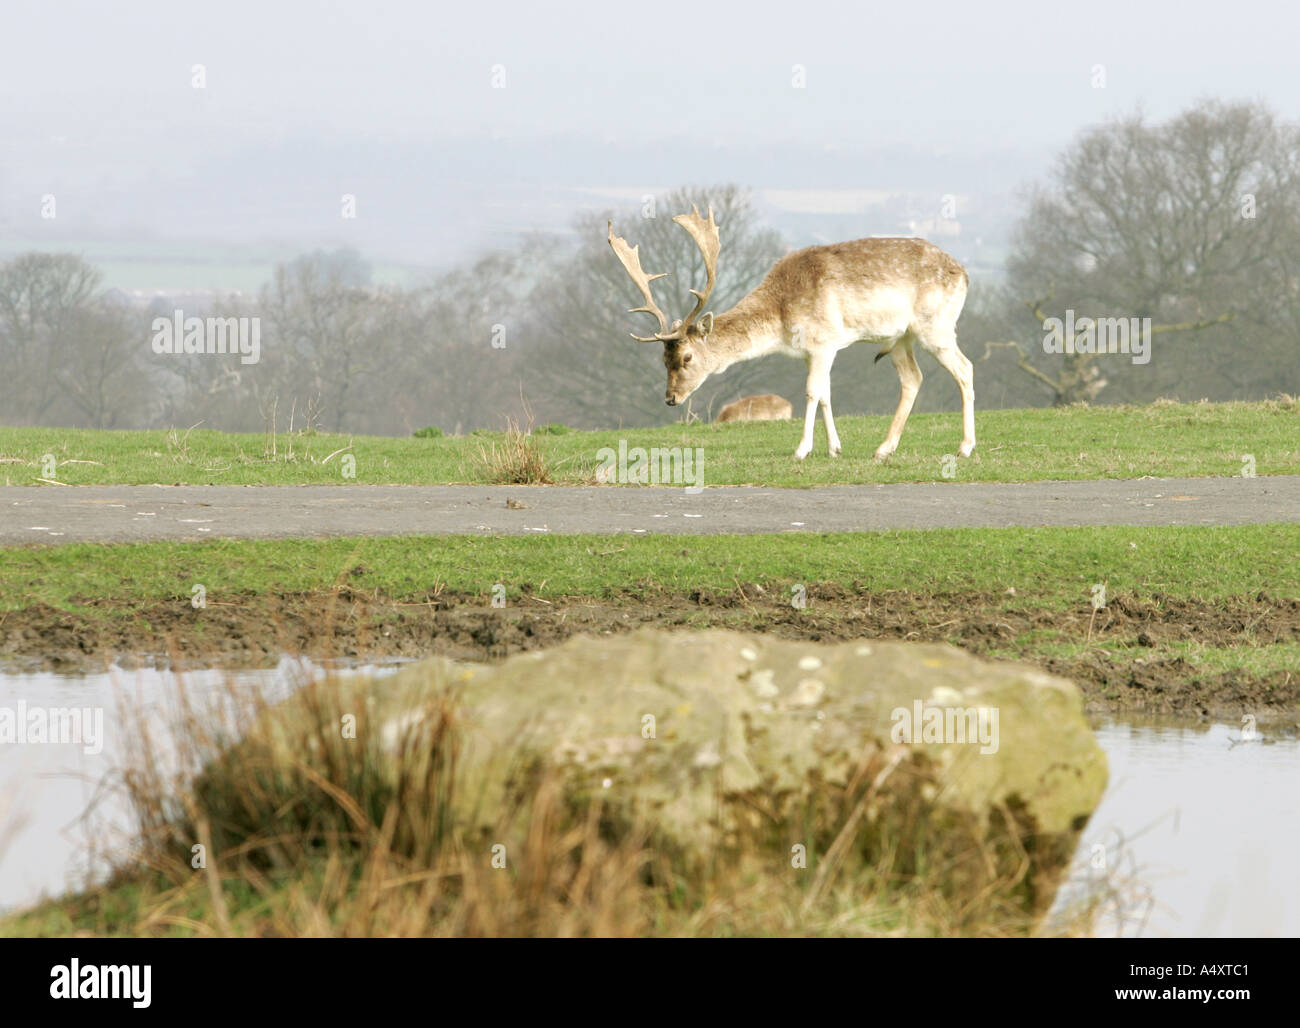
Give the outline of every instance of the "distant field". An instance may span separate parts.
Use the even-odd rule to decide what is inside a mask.
[[[978,411],[979,448],[970,460],[951,461],[961,435],[958,413],[916,414],[910,420],[898,452],[883,464],[871,459],[888,426],[887,416],[837,418],[845,456],[829,459],[821,426],[813,455],[801,463],[791,457],[800,432],[798,422],[703,424],[581,432],[545,425],[530,437],[556,484],[594,482],[601,448],[699,448],[703,485],[815,486],[852,483],[935,482],[949,469],[956,481],[1013,482],[1107,478],[1234,476],[1252,468],[1257,475],[1300,474],[1300,402],[1283,400],[1260,403],[1185,404]],[[507,442],[503,433],[481,433],[463,437],[403,438],[318,434],[230,434],[198,428],[132,432],[0,427],[0,484],[40,484],[53,464],[53,482],[68,484],[405,484],[486,483],[500,480],[488,456]]]
[[[214,287],[222,294],[238,292],[252,296],[273,279],[276,266],[296,259],[301,253],[291,247],[223,245],[207,241],[197,250],[193,241],[114,242],[96,239],[9,238],[0,241],[0,263],[29,252],[78,254],[101,271],[106,288],[162,290],[166,292],[208,291]],[[423,268],[387,263],[370,266],[373,282],[410,285],[418,280]]]

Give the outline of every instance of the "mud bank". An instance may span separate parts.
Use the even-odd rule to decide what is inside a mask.
[[[431,653],[484,662],[554,645],[580,633],[611,635],[643,627],[727,628],[770,633],[780,638],[830,642],[866,638],[946,641],[980,655],[1011,655],[1079,683],[1090,711],[1229,716],[1300,710],[1300,669],[1260,675],[1244,669],[1204,670],[1170,648],[1190,641],[1214,648],[1300,642],[1300,601],[1264,595],[1210,603],[1160,597],[1115,596],[1093,619],[1090,610],[1035,609],[1010,596],[973,593],[937,596],[905,592],[857,593],[837,584],[809,585],[804,609],[759,586],[742,584],[728,593],[642,594],[603,598],[518,596],[498,610],[485,597],[439,593],[414,602],[353,590],[246,596],[195,611],[186,601],[129,607],[111,599],[94,600],[72,612],[39,605],[0,615],[0,652],[8,669],[80,672],[147,663],[176,667],[253,667],[271,665],[285,652],[320,659],[367,660],[423,657]],[[1037,640],[1084,642],[1091,642],[1082,654],[1068,658],[1049,655]]]

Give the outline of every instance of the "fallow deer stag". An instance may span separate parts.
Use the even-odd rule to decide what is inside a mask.
[[[667,375],[666,404],[683,403],[709,376],[739,362],[777,352],[803,358],[808,367],[804,431],[794,457],[803,460],[812,450],[818,405],[822,408],[831,457],[842,451],[831,411],[830,370],[837,352],[858,341],[876,343],[893,361],[901,381],[901,397],[887,435],[874,455],[881,460],[894,453],[923,378],[912,349],[918,344],[955,378],[962,397],[963,437],[958,453],[968,457],[976,445],[972,364],[956,345],[956,324],[968,290],[968,275],[960,263],[931,243],[917,238],[873,238],[803,249],[780,258],[756,289],[725,313],[704,312],[715,285],[720,236],[710,206],[707,220],[694,209],[672,219],[690,234],[704,258],[707,282],[702,290],[691,289],[697,301],[687,316],[672,323],[654,301],[650,284],[665,274],[647,275],[641,268],[638,249],[609,229],[608,242],[644,298],[644,305],[631,310],[655,316],[660,331],[637,341],[663,343]]]

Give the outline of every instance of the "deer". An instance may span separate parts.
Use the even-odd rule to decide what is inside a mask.
[[[976,447],[972,363],[957,347],[956,326],[969,286],[967,271],[958,261],[927,240],[907,237],[874,237],[801,249],[779,259],[756,288],[726,312],[715,315],[705,309],[715,286],[721,236],[710,205],[707,220],[693,204],[691,212],[672,219],[690,235],[703,256],[706,280],[702,289],[690,289],[696,301],[691,312],[671,324],[654,299],[650,284],[667,273],[648,274],[642,269],[638,248],[617,235],[608,221],[608,243],[642,296],[644,304],[628,311],[654,316],[660,329],[649,336],[631,335],[640,343],[661,343],[667,375],[666,404],[681,405],[709,377],[739,362],[778,352],[804,359],[807,365],[806,408],[802,436],[793,456],[800,461],[812,453],[817,410],[822,410],[831,458],[842,452],[831,409],[830,371],[837,352],[859,341],[879,345],[876,361],[888,354],[900,378],[900,400],[886,436],[873,455],[883,461],[895,452],[923,378],[913,352],[918,345],[954,377],[961,394],[963,435],[958,454],[967,458]]]
[[[716,418],[717,423],[736,421],[787,420],[793,417],[793,407],[789,401],[775,394],[760,394],[742,398],[724,406]]]

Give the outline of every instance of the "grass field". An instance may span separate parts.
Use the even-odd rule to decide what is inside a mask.
[[[802,463],[792,458],[800,427],[792,422],[730,423],[582,432],[551,426],[538,427],[529,438],[556,484],[594,482],[601,448],[693,447],[701,450],[702,484],[801,487],[853,483],[923,482],[941,479],[947,467],[958,481],[1012,482],[1079,479],[1240,475],[1251,468],[1259,475],[1300,474],[1300,402],[1288,398],[1264,403],[1183,404],[1159,403],[1141,407],[1085,407],[980,411],[977,415],[978,449],[970,460],[944,462],[960,441],[958,414],[918,414],[911,417],[898,452],[882,464],[871,459],[887,428],[888,417],[837,417],[845,456],[829,459],[820,425],[815,453]],[[510,444],[504,433],[481,433],[463,437],[403,438],[315,434],[228,434],[204,429],[127,432],[70,429],[0,427],[0,483],[9,485],[62,484],[402,484],[485,483],[503,480],[489,454]]]
[[[598,634],[646,624],[685,628],[728,627],[816,639],[884,637],[945,641],[987,656],[1028,660],[1079,681],[1093,709],[1159,712],[1300,708],[1300,524],[1229,527],[952,529],[858,534],[674,537],[659,536],[417,537],[24,547],[0,550],[0,642],[13,660],[66,668],[102,666],[120,654],[172,654],[186,664],[228,665],[275,661],[283,651],[356,659],[445,653],[478,661],[555,643],[579,631]],[[204,589],[205,608],[191,605],[196,584]]]
[[[679,593],[731,591],[739,583],[759,583],[772,590],[810,582],[860,583],[874,592],[905,591],[932,594],[1015,591],[1019,602],[1043,606],[1090,603],[1090,586],[1105,582],[1109,591],[1154,593],[1204,601],[1265,591],[1300,598],[1300,524],[1229,527],[1133,527],[957,529],[871,533],[677,537],[664,536],[410,537],[259,541],[224,540],[196,543],[88,544],[0,549],[0,610],[15,610],[37,603],[74,611],[88,598],[117,598],[121,612],[163,600],[189,601],[192,582],[205,583],[211,595],[304,593],[346,585],[400,599],[422,598],[441,590],[489,599],[494,584],[503,584],[510,595],[611,597],[641,590]]]

